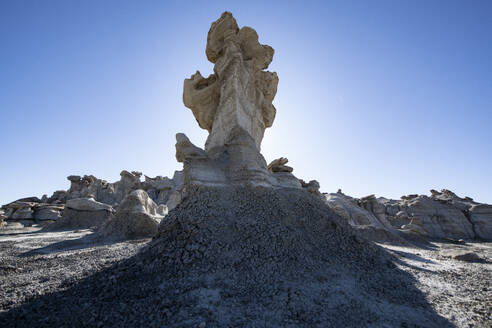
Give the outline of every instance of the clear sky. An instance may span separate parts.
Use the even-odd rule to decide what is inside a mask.
[[[205,59],[206,36],[211,23],[225,10],[232,11],[240,26],[248,25],[256,29],[262,42],[275,48],[274,59],[268,70],[278,72],[280,81],[275,102],[277,116],[273,126],[266,131],[261,151],[268,162],[281,156],[288,157],[296,176],[305,180],[318,179],[324,192],[336,192],[339,187],[347,194],[358,197],[374,193],[378,196],[397,198],[403,194],[418,193],[428,194],[428,190],[446,188],[479,201],[492,203],[492,1],[414,1],[175,1],[48,0],[42,1],[2,0],[0,4],[0,205],[22,197],[47,194],[70,187],[66,177],[71,174],[91,174],[112,182],[118,180],[121,169],[141,171],[149,176],[170,175],[182,165],[175,160],[175,133],[184,132],[198,146],[204,146],[207,132],[199,128],[190,110],[182,104],[182,81],[199,69],[203,75],[211,74],[213,65]]]

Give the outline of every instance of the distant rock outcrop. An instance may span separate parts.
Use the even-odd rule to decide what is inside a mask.
[[[110,205],[98,202],[92,198],[75,198],[67,201],[62,217],[49,226],[50,229],[73,229],[92,228],[96,229],[102,226],[105,222],[109,220],[114,211],[114,210]]]
[[[157,232],[158,226],[163,217],[163,212],[159,212],[158,207],[144,190],[135,190],[126,196],[118,208],[114,216],[106,223],[102,227],[98,233],[103,236],[108,236],[118,238],[142,238],[154,236]]]
[[[354,227],[360,228],[368,225],[404,236],[410,234],[414,234],[427,238],[452,239],[450,240],[473,239],[492,240],[492,205],[478,204],[469,197],[461,198],[449,190],[444,189],[440,192],[431,189],[431,196],[413,194],[415,195],[402,196],[400,200],[395,200],[383,198],[377,198],[373,195],[357,199],[346,196],[341,193],[325,195],[328,205],[349,221]]]
[[[492,205],[484,204],[476,204],[471,206],[468,211],[471,224],[473,225],[473,229],[477,237],[486,240],[492,240]]]
[[[272,103],[277,90],[278,78],[276,73],[266,71],[273,58],[274,51],[270,46],[259,44],[256,31],[249,27],[239,28],[231,13],[225,11],[219,19],[212,24],[208,33],[206,50],[207,58],[214,64],[214,73],[205,79],[198,71],[184,82],[183,99],[185,106],[191,109],[200,127],[207,130],[209,134],[204,149],[194,146],[185,135],[180,133],[176,134],[176,159],[184,164],[184,183],[189,186],[257,186],[302,189],[300,181],[291,174],[293,169],[285,165],[287,159],[281,158],[271,163],[268,167],[264,158],[260,153],[261,143],[266,128],[271,127],[276,115],[276,110]]]

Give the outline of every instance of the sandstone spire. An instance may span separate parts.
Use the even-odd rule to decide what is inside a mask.
[[[209,61],[214,63],[214,73],[205,79],[198,71],[184,82],[183,101],[186,107],[191,109],[200,127],[210,132],[203,150],[197,147],[183,134],[177,134],[176,155],[177,160],[184,163],[184,172],[185,184],[214,186],[235,185],[243,185],[302,188],[299,180],[290,173],[293,169],[273,170],[269,171],[260,150],[265,128],[272,126],[277,111],[272,103],[277,90],[278,78],[276,73],[266,71],[273,58],[274,50],[269,46],[260,44],[255,30],[249,27],[239,28],[236,21],[230,12],[224,12],[218,20],[213,22],[207,36],[206,54]]]
[[[224,146],[234,130],[238,128],[243,130],[253,139],[259,151],[265,128],[270,127],[275,117],[276,110],[272,103],[277,90],[278,78],[276,73],[264,71],[272,61],[274,50],[269,46],[258,43],[258,35],[255,30],[249,27],[239,28],[234,18],[230,12],[224,12],[218,20],[212,24],[207,37],[206,55],[209,61],[215,64],[214,73],[204,79],[199,71],[184,82],[183,98],[185,106],[191,109],[200,127],[209,131],[209,135],[205,147],[207,151],[217,147]]]

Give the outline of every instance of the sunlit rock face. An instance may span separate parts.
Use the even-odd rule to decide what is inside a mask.
[[[269,46],[260,44],[255,30],[249,27],[239,28],[231,13],[225,11],[218,20],[212,23],[207,39],[206,53],[208,60],[214,63],[214,73],[205,79],[198,71],[184,82],[183,99],[185,106],[191,109],[200,127],[210,132],[204,150],[192,144],[184,134],[177,134],[176,155],[178,161],[184,163],[184,183],[212,186],[233,185],[242,185],[301,188],[300,181],[288,171],[276,172],[267,169],[267,164],[260,151],[265,129],[272,126],[277,111],[272,103],[277,90],[278,78],[276,73],[265,71],[273,59],[274,50]]]

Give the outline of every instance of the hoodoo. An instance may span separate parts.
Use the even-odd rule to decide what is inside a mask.
[[[200,127],[210,132],[203,150],[195,146],[182,134],[177,134],[176,156],[179,161],[184,163],[185,183],[189,185],[226,186],[230,185],[302,188],[299,180],[292,175],[290,171],[269,171],[265,160],[260,151],[265,129],[272,126],[277,111],[272,103],[277,90],[278,78],[275,72],[266,71],[273,58],[274,50],[269,46],[260,44],[255,30],[249,27],[239,28],[231,13],[225,11],[218,20],[213,23],[208,33],[206,51],[207,59],[214,64],[214,73],[205,79],[198,71],[184,82],[183,99],[185,106],[191,109]]]

